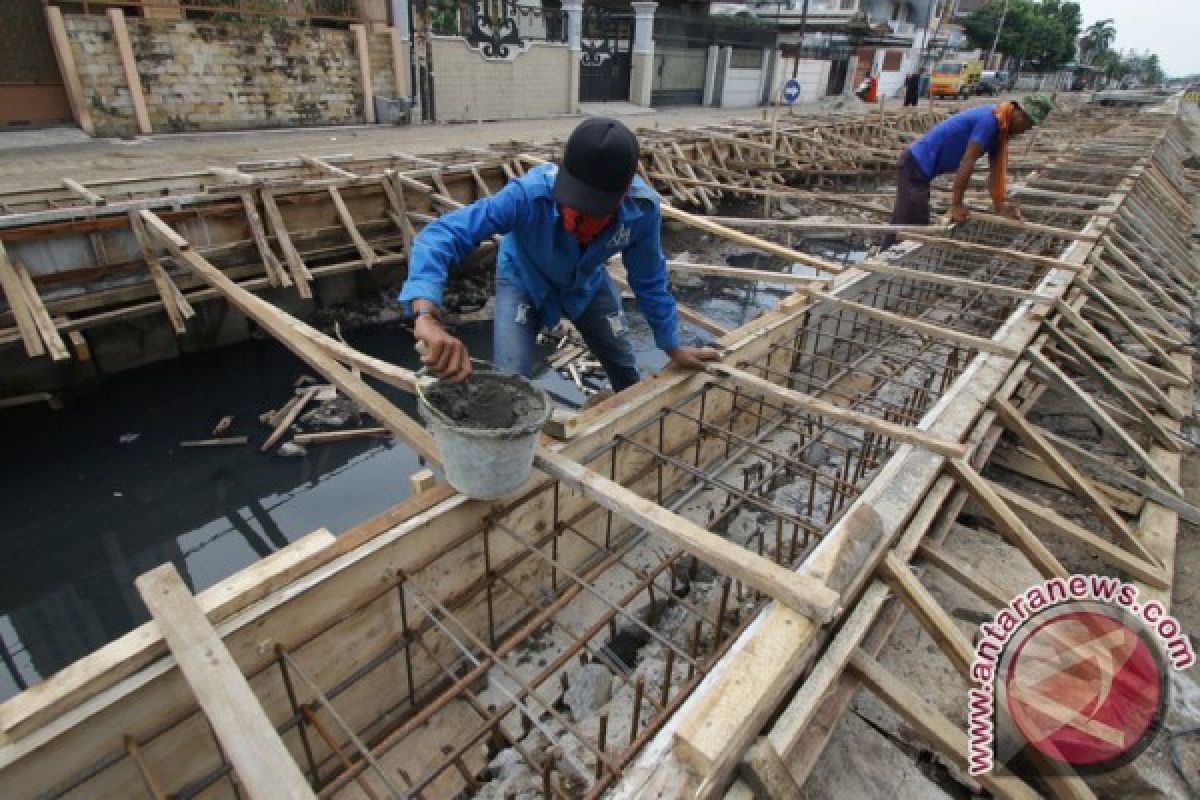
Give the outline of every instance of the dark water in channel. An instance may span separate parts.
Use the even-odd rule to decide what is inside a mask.
[[[321,526],[337,534],[407,497],[407,478],[420,464],[406,446],[377,438],[310,446],[306,457],[286,458],[258,452],[270,431],[257,420],[265,410],[279,408],[292,394],[296,378],[312,371],[273,339],[251,341],[103,378],[96,388],[57,413],[39,405],[0,411],[0,438],[8,455],[0,468],[0,497],[5,525],[0,540],[0,699],[16,693],[141,624],[148,616],[132,583],[136,576],[166,561],[173,562],[195,592],[199,591]],[[676,289],[679,300],[734,328],[773,304],[788,288],[707,280],[703,287]],[[409,367],[417,366],[410,335],[398,324],[381,324],[346,333],[348,341],[363,352]],[[667,357],[655,348],[647,325],[630,304],[629,320],[640,365],[646,374],[663,367]],[[250,435],[247,446],[180,449],[179,441],[208,438],[216,421],[227,414],[236,417],[229,435]],[[459,329],[474,357],[490,358],[490,322]],[[583,399],[572,382],[545,370],[538,381],[556,397],[578,405]],[[378,387],[402,408],[415,415],[413,400],[395,389]],[[704,343],[706,334],[685,324],[680,332],[685,343]],[[124,434],[137,434],[133,442],[121,443]]]

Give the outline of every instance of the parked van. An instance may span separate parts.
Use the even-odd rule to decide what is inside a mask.
[[[936,64],[933,69],[930,87],[930,93],[936,98],[957,97],[963,99],[975,93],[983,71],[983,62],[979,60],[947,61]]]
[[[989,70],[982,73],[976,93],[980,95],[989,95],[993,96],[1008,90],[1010,82],[1010,77],[1008,71],[991,71]]]

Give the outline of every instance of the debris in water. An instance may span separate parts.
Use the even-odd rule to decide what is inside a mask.
[[[128,445],[138,440],[142,434],[138,433],[124,433],[119,438],[119,443],[123,445]]]
[[[276,454],[283,457],[304,457],[307,453],[305,448],[293,442],[288,441],[283,444],[276,450]]]
[[[232,415],[226,415],[219,420],[214,427],[211,435],[214,437],[219,437],[226,433],[231,428],[234,418]]]

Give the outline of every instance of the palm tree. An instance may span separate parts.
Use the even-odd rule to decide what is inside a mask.
[[[1116,37],[1115,21],[1111,18],[1097,21],[1087,28],[1080,40],[1081,60],[1087,63],[1094,63],[1096,59],[1107,51]]]

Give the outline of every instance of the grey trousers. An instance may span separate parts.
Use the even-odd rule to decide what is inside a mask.
[[[930,179],[925,176],[907,147],[901,155],[897,163],[896,196],[891,223],[907,225],[928,225],[930,221]],[[883,239],[881,248],[886,249],[895,243],[896,235],[889,233]]]

